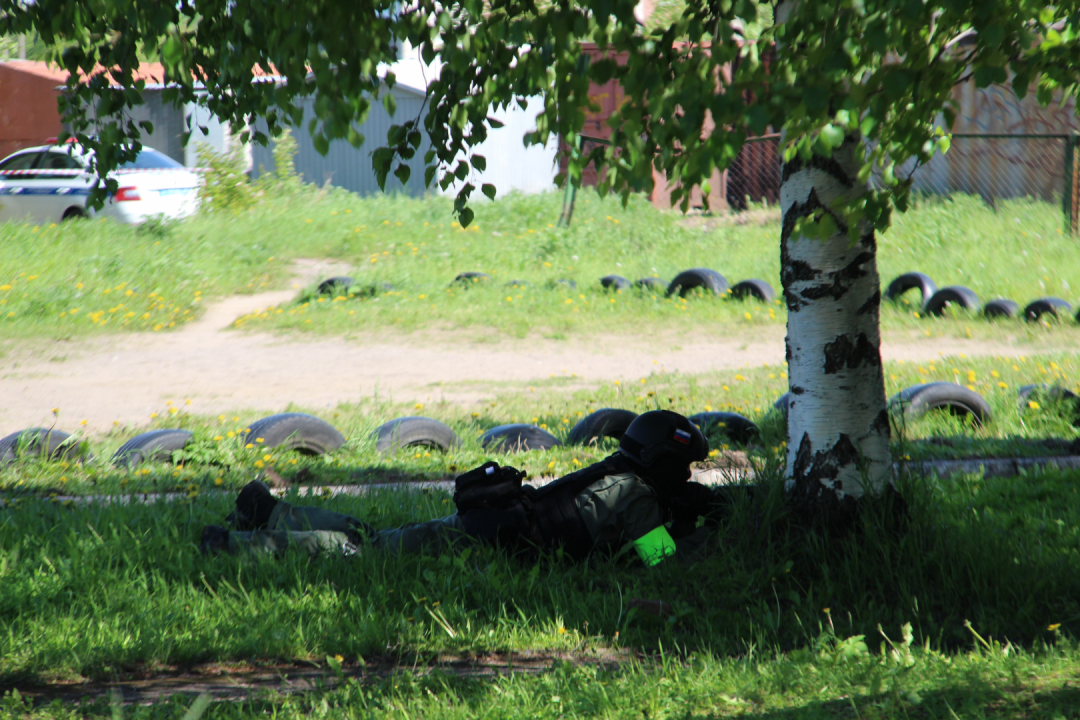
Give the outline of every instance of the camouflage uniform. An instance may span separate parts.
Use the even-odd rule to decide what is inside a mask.
[[[292,545],[314,555],[324,550],[352,554],[368,541],[374,549],[392,552],[440,552],[455,544],[472,540],[463,530],[461,516],[456,514],[426,522],[412,523],[396,528],[375,531],[365,540],[356,528],[364,523],[347,515],[318,508],[295,506],[285,502],[277,502],[265,529],[248,532],[230,532],[228,550],[279,553]],[[655,491],[632,471],[606,476],[588,486],[573,499],[593,543],[593,549],[613,552],[663,526],[666,516]]]

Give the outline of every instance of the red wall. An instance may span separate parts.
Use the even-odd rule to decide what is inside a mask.
[[[22,148],[43,144],[50,138],[58,137],[62,129],[57,105],[58,87],[63,84],[66,73],[48,70],[44,64],[25,61],[0,63],[0,159]]]

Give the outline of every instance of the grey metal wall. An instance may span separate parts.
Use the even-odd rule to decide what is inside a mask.
[[[424,99],[400,85],[391,90],[396,99],[396,112],[392,118],[380,103],[373,104],[366,122],[357,129],[367,140],[358,150],[345,140],[332,141],[326,156],[320,155],[315,149],[313,141],[307,130],[308,123],[314,116],[312,97],[304,101],[304,119],[302,127],[292,129],[298,146],[295,166],[306,182],[322,185],[329,184],[363,195],[382,192],[378,185],[370,156],[375,149],[386,144],[387,132],[392,124],[399,124],[417,117]],[[425,132],[420,148],[409,162],[411,175],[406,187],[391,172],[386,181],[386,192],[404,192],[412,197],[425,193],[423,156],[430,147],[430,141]],[[266,146],[254,145],[252,149],[253,177],[258,177],[261,172],[271,172],[274,166],[272,154],[273,142]]]
[[[185,160],[185,154],[182,142],[182,135],[184,131],[184,108],[163,103],[161,89],[147,88],[143,93],[144,104],[135,107],[127,114],[135,121],[149,120],[153,125],[153,133],[147,133],[144,129],[140,133],[140,140],[144,145],[159,151],[182,164]],[[64,124],[65,130],[71,131],[70,125]],[[92,125],[92,132],[96,132]]]

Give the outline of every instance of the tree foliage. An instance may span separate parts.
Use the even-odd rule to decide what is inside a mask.
[[[313,95],[316,118],[309,129],[323,152],[332,139],[345,138],[358,147],[365,142],[357,128],[375,101],[394,106],[379,77],[379,64],[393,62],[403,41],[418,49],[426,62],[442,61],[440,76],[430,85],[427,111],[422,117],[400,118],[384,138],[374,139],[373,162],[381,182],[391,173],[404,181],[424,131],[432,138],[425,177],[430,186],[442,170],[445,184],[487,164],[471,151],[497,123],[488,119],[489,109],[542,96],[544,107],[529,143],[545,143],[552,133],[571,137],[584,127],[589,84],[618,78],[627,100],[612,117],[612,144],[571,158],[568,181],[577,184],[588,161],[606,165],[600,189],[626,194],[651,187],[654,167],[678,185],[672,199],[688,201],[689,190],[732,162],[746,137],[773,128],[785,131],[785,157],[827,155],[853,133],[869,140],[862,176],[877,167],[888,185],[842,210],[884,228],[894,203],[903,210],[911,181],[897,175],[896,166],[913,157],[922,163],[949,144],[939,119],[951,123],[950,88],[972,75],[979,86],[1009,81],[1022,97],[1036,81],[1040,100],[1047,103],[1057,89],[1075,93],[1080,62],[1076,3],[1048,7],[1032,0],[841,0],[837,2],[780,2],[775,23],[754,42],[744,40],[740,30],[759,17],[755,0],[689,0],[677,21],[645,32],[633,19],[634,0],[459,0],[451,4],[420,0],[405,5],[395,0],[206,0],[159,3],[128,0],[0,0],[0,32],[33,32],[58,49],[56,60],[72,74],[63,108],[78,140],[96,150],[101,175],[134,153],[140,128],[127,112],[140,102],[139,57],[159,56],[166,66],[166,101],[200,103],[244,134],[262,117],[271,136],[302,121],[300,98]],[[468,202],[475,188],[465,183],[455,203],[463,225],[472,220]],[[580,44],[592,41],[611,55],[591,64]],[[252,139],[264,143],[268,137],[256,129]]]

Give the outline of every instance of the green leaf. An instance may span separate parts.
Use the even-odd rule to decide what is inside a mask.
[[[469,226],[474,218],[474,213],[469,207],[463,207],[458,216],[460,225],[464,228]]]
[[[481,192],[491,200],[495,200],[496,194],[496,187],[492,184],[488,183],[484,183],[481,187]]]
[[[162,57],[166,64],[172,69],[179,65],[183,58],[183,46],[182,42],[178,36],[174,34],[168,37],[162,48]]]
[[[411,167],[404,163],[399,163],[394,172],[395,176],[398,177],[402,184],[406,185],[411,175]]]
[[[898,100],[903,97],[911,82],[911,73],[901,69],[891,68],[884,75],[882,82],[886,95],[892,100]]]
[[[839,147],[844,143],[845,134],[842,128],[832,124],[826,124],[821,131],[821,141],[831,150]]]
[[[1004,83],[1007,77],[1005,69],[1001,67],[979,67],[974,72],[974,77],[977,88],[984,88],[997,83]]]
[[[485,171],[487,166],[485,157],[480,155],[473,155],[471,158],[471,165],[477,170],[481,172]]]

